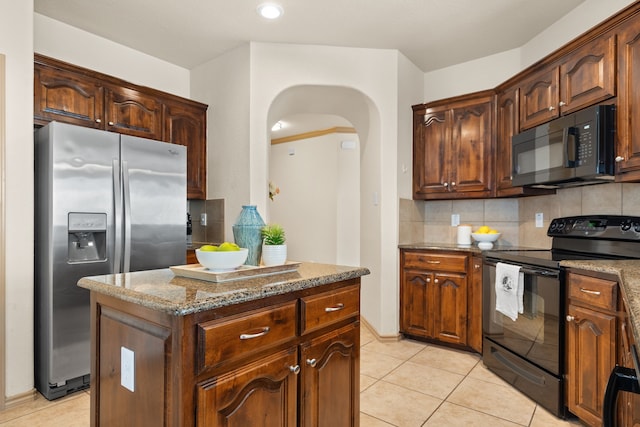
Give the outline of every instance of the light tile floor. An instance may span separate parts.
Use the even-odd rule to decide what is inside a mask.
[[[541,427],[572,426],[581,425],[576,420],[566,421],[558,419],[504,382],[484,367],[479,355],[409,340],[385,343],[379,341],[363,326],[361,336],[361,372],[360,427],[437,427],[460,426],[497,427],[518,426]],[[0,412],[0,426],[25,427],[52,426],[89,427],[89,391],[82,391],[52,402],[39,395],[35,400]]]

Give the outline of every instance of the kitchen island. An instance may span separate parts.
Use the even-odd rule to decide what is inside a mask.
[[[358,426],[359,420],[359,377],[360,277],[370,272],[365,268],[308,263],[301,263],[296,270],[275,275],[216,283],[177,276],[169,269],[82,278],[77,284],[91,292],[91,426],[135,425],[140,426],[236,426],[263,425],[267,426],[322,425]]]

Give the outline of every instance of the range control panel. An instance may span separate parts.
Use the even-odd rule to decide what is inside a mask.
[[[633,240],[640,240],[640,217],[630,216],[608,215],[593,215],[589,216],[580,216],[557,218],[552,220],[546,235],[552,237],[587,237],[592,239]]]

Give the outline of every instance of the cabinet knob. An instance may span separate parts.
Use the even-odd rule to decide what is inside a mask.
[[[457,184],[455,182],[451,182],[451,186],[455,186]]]
[[[432,282],[431,281],[431,278],[427,278],[426,281],[428,283]]]
[[[560,107],[567,105],[564,101],[560,101],[559,104]]]
[[[567,315],[566,318],[567,322],[571,322],[575,320],[575,317],[570,315]]]
[[[555,107],[551,106],[550,107],[549,105],[548,110],[551,111],[555,110]]]
[[[446,182],[442,185],[445,187],[448,187],[449,183],[448,185],[448,182]]]
[[[306,361],[307,365],[312,366],[310,367],[315,367],[317,363],[317,361],[314,357],[313,359],[307,359]]]
[[[111,126],[115,125],[114,124],[114,122],[110,121],[107,123]]]
[[[616,156],[615,158],[615,162],[619,163],[625,160],[625,158],[621,156]]]
[[[290,372],[291,372],[297,375],[298,374],[299,374],[301,369],[299,365],[289,366]]]
[[[96,123],[101,123],[101,119],[98,118],[96,119],[95,120]]]
[[[474,264],[474,268],[475,270],[479,270],[481,266],[480,264]]]
[[[439,283],[439,279],[434,279],[434,283]]]

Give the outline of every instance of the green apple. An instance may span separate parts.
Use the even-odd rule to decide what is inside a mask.
[[[217,247],[213,245],[204,245],[199,248],[201,252],[202,251],[217,251],[219,250],[218,247]]]

